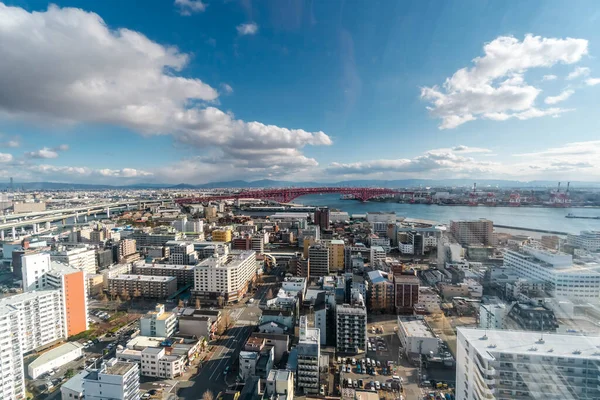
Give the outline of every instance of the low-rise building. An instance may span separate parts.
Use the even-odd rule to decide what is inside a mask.
[[[408,356],[438,354],[441,342],[439,338],[435,335],[422,316],[398,316],[398,328],[397,333],[403,348]]]
[[[61,385],[60,392],[61,390],[61,400],[80,400],[84,398],[83,389],[83,378],[88,374],[88,370],[83,370],[77,374]]]
[[[141,359],[140,370],[142,376],[170,379],[174,379],[182,374],[185,363],[185,357],[181,355],[177,355],[167,354],[165,347],[149,347],[141,351]]]
[[[126,293],[131,298],[135,298],[140,297],[144,298],[167,299],[177,291],[177,283],[176,278],[168,276],[134,275],[118,275],[109,279],[109,284],[108,289],[110,293],[115,293],[120,296]]]
[[[58,368],[83,356],[83,346],[77,342],[70,342],[57,347],[42,354],[28,365],[28,374],[32,379],[36,379],[40,376],[56,368]]]
[[[418,277],[413,274],[394,274],[395,298],[395,303],[396,313],[401,314],[412,314],[414,310],[414,306],[418,304],[419,300],[419,294],[420,282]]]
[[[266,382],[266,388],[265,390],[266,394],[272,398],[276,398],[279,400],[292,400],[294,397],[294,382],[293,371],[272,369],[269,373]]]
[[[104,400],[108,399],[115,400],[137,400],[140,398],[139,387],[139,369],[137,364],[128,362],[118,361],[114,358],[103,363],[99,369],[88,370],[86,375],[83,378],[83,392],[86,400]]]
[[[204,310],[200,309],[186,308],[181,313],[179,317],[179,330],[180,334],[192,335],[198,338],[204,337],[208,340],[212,339],[217,330],[221,315],[220,311],[216,310]]]
[[[164,304],[157,304],[156,308],[140,318],[140,335],[147,336],[169,337],[174,334],[177,328],[177,318],[175,314],[170,312],[166,312],[165,309]]]

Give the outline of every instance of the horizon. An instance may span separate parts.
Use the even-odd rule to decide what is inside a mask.
[[[0,0],[0,29],[3,39],[0,84],[5,94],[0,100],[0,180],[110,185],[183,183],[193,185],[236,180],[254,181],[264,179],[299,182],[334,182],[364,180],[451,179],[600,183],[600,141],[596,132],[600,119],[594,107],[600,102],[600,34],[596,27],[600,5],[590,0],[571,5],[558,1],[508,1],[500,3],[454,2],[365,3],[351,8],[338,1],[321,3],[299,0],[292,6],[279,2],[224,2],[197,0],[155,2],[143,9],[114,0],[95,2],[77,0],[41,1]]]

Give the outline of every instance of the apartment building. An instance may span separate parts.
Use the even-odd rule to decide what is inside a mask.
[[[211,231],[212,238],[214,241],[223,242],[230,242],[232,238],[232,231],[227,229],[223,230],[219,229]]]
[[[188,220],[187,217],[182,217],[172,222],[172,227],[179,232],[192,233],[203,233],[203,221],[198,219],[194,220]]]
[[[95,274],[97,270],[97,263],[96,250],[88,247],[79,247],[71,249],[52,252],[50,254],[51,260],[60,262],[82,270],[88,274]]]
[[[365,306],[364,301],[361,294],[353,292],[350,304],[337,304],[335,308],[336,330],[336,351],[340,353],[356,354],[366,351],[367,333],[367,310]]]
[[[25,389],[25,383],[23,359],[23,351],[22,343],[24,340],[23,333],[20,329],[20,325],[23,317],[17,308],[10,305],[0,304],[0,363],[2,366],[2,373],[0,376],[0,398],[7,399],[23,400],[26,398]]]
[[[103,363],[99,369],[88,370],[88,372],[83,378],[83,393],[86,400],[104,400],[108,399],[115,400],[140,400],[139,385],[139,368],[137,363],[118,361],[114,358]]]
[[[183,369],[185,365],[185,358],[180,355],[171,354],[167,354],[165,347],[148,347],[141,351],[141,373],[143,376],[169,379],[173,379],[180,376],[183,372]]]
[[[323,243],[315,243],[309,247],[308,252],[308,257],[310,264],[310,277],[328,276],[330,272],[330,267],[329,263],[330,261],[329,248]]]
[[[23,287],[24,292],[39,290],[45,287],[46,283],[46,279],[45,275],[48,270],[50,270],[51,261],[50,254],[46,253],[37,253],[35,254],[25,254],[21,256]]]
[[[54,290],[42,290],[24,293],[0,299],[0,307],[4,310],[15,309],[18,314],[20,331],[21,351],[26,353],[66,338],[65,331],[65,318],[63,302],[60,290],[52,289]]]
[[[57,262],[51,262],[51,268],[46,274],[46,286],[60,290],[62,312],[64,319],[64,331],[63,336],[68,337],[85,331],[89,328],[88,319],[88,291],[86,274],[82,270]]]
[[[292,371],[274,369],[270,371],[266,381],[265,393],[272,398],[276,398],[279,400],[292,400],[294,397],[294,377]]]
[[[419,292],[420,282],[418,277],[414,275],[402,274],[394,274],[395,298],[395,308],[397,314],[411,314],[414,312],[414,308],[419,302]]]
[[[533,281],[544,282],[546,290],[555,297],[593,301],[597,301],[600,297],[600,264],[574,261],[571,255],[534,245],[526,245],[517,250],[504,250],[504,267],[510,268],[518,276]]]
[[[395,293],[394,288],[394,283],[390,278],[388,273],[378,270],[373,271],[368,271],[367,276],[367,306],[369,312],[388,313],[386,314],[394,313],[395,309],[395,304],[394,297]]]
[[[140,333],[142,336],[161,337],[167,338],[173,335],[177,328],[177,316],[171,312],[166,312],[164,304],[157,304],[154,311],[150,311],[140,318]]]
[[[297,347],[298,361],[296,374],[297,378],[296,383],[297,389],[306,394],[315,394],[319,393],[320,383],[319,362],[321,354],[320,341],[320,334],[319,329],[308,328],[307,316],[300,316],[300,322],[299,341]]]
[[[159,264],[151,263],[153,264],[143,263],[142,262],[134,264],[133,269],[134,273],[142,275],[163,276],[172,277],[176,278],[178,287],[183,287],[194,283],[194,275],[196,267],[195,266],[185,265]]]
[[[345,245],[343,240],[330,240],[326,242],[329,249],[329,267],[331,271],[343,271],[345,268]]]
[[[524,399],[537,400],[555,399],[568,400],[588,400],[600,398],[600,387],[598,383],[598,365],[600,365],[600,337],[592,336],[546,333],[541,336],[539,332],[473,329],[459,327],[457,334],[456,398],[462,400],[484,398],[502,400]]]
[[[459,220],[450,222],[450,231],[458,242],[463,246],[475,244],[481,244],[487,246],[494,246],[493,233],[493,224],[492,220],[482,219],[477,220]]]
[[[169,241],[174,241],[179,240],[183,235],[179,232],[172,232],[150,233],[139,230],[133,232],[130,238],[135,240],[137,249],[138,250],[148,246],[163,246]]]
[[[130,274],[132,270],[132,264],[116,264],[100,271],[100,273],[103,277],[103,284],[106,289],[108,289],[108,284],[110,279],[119,275],[126,274]]]
[[[130,298],[138,297],[160,299],[167,299],[177,291],[177,282],[176,278],[168,276],[136,275],[128,275],[122,274],[109,279],[108,289],[109,293],[115,293],[121,297],[125,292]]]
[[[136,243],[135,239],[123,239],[118,242],[117,249],[117,261],[120,263],[127,263],[137,261],[140,257],[137,251]]]
[[[224,302],[229,303],[242,299],[247,291],[249,286],[256,278],[257,265],[256,262],[256,253],[253,251],[232,251],[231,253],[221,256],[212,256],[200,262],[196,267],[194,271],[194,284],[193,295],[198,298],[212,302],[217,302],[219,297],[223,297]]]
[[[583,249],[591,252],[595,252],[600,251],[600,230],[596,231],[581,231],[579,235],[569,234],[567,237],[567,244],[568,244],[574,247]]]
[[[313,219],[314,224],[320,227],[321,231],[330,229],[330,209],[326,207],[317,208],[314,212]]]
[[[167,242],[166,245],[169,249],[169,254],[168,259],[170,264],[191,265],[196,264],[198,260],[198,256],[195,250],[193,243],[189,242]]]
[[[384,261],[386,258],[386,253],[384,248],[380,246],[375,246],[370,248],[370,265],[373,266],[378,262],[380,261]]]

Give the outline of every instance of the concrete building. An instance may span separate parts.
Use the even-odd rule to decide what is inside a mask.
[[[189,220],[184,216],[172,222],[172,226],[179,232],[190,233],[203,233],[203,221],[198,219],[196,220]]]
[[[138,250],[150,246],[164,246],[166,242],[171,241],[175,241],[179,240],[182,236],[182,234],[178,232],[172,232],[150,233],[139,230],[133,232],[129,238],[136,240],[136,246]]]
[[[320,382],[319,363],[321,355],[320,340],[320,334],[318,329],[308,328],[307,316],[301,316],[300,319],[299,341],[297,346],[298,364],[296,374],[297,378],[296,383],[298,390],[306,394],[319,394]]]
[[[86,375],[83,378],[83,392],[86,400],[136,400],[140,399],[139,386],[139,368],[137,363],[118,361],[114,358],[103,363],[99,369],[88,370]]]
[[[95,274],[97,270],[97,259],[95,250],[87,247],[78,247],[73,249],[51,252],[50,254],[51,260],[60,262],[82,270],[86,273],[91,274]]]
[[[367,311],[362,296],[355,291],[351,298],[350,304],[337,304],[335,308],[336,330],[336,351],[340,353],[349,354],[355,354],[366,351],[367,333]]]
[[[133,269],[134,273],[144,275],[163,276],[167,276],[176,278],[178,287],[180,288],[189,285],[194,285],[195,268],[197,267],[188,265],[162,264],[158,264],[154,263],[150,264],[141,262],[134,264]]]
[[[242,299],[247,291],[249,286],[256,278],[257,267],[256,262],[256,253],[253,251],[233,251],[225,256],[214,256],[201,261],[196,267],[194,274],[194,283],[193,296],[209,302],[218,302],[219,297],[223,297],[224,303],[230,303]]]
[[[167,379],[173,379],[179,377],[183,372],[185,361],[185,357],[174,354],[167,354],[167,349],[164,347],[146,347],[141,353],[140,373],[144,376]]]
[[[198,256],[195,250],[193,243],[185,242],[167,242],[166,246],[170,247],[169,248],[169,254],[168,259],[170,264],[189,265],[195,265],[198,261]]]
[[[386,258],[386,253],[384,248],[380,246],[370,247],[370,265],[373,266],[378,262],[380,261],[384,261]]]
[[[438,354],[441,341],[433,332],[427,324],[422,316],[398,316],[398,328],[397,333],[403,348],[407,355],[423,355]]]
[[[600,398],[600,391],[597,378],[600,361],[600,337],[583,335],[566,335],[545,333],[542,338],[538,332],[473,329],[458,327],[457,336],[456,399],[461,400],[480,398],[504,400],[520,399],[543,400],[547,399],[588,400]]]
[[[506,304],[502,302],[497,298],[485,298],[479,306],[479,327],[482,329],[505,329],[505,319],[509,310],[506,306]]]
[[[300,293],[303,298],[305,294],[307,287],[307,279],[304,277],[286,277],[281,284],[281,288],[286,292],[291,292]]]
[[[32,379],[36,379],[40,376],[56,368],[58,368],[83,356],[83,346],[77,342],[69,342],[48,351],[42,354],[28,365],[28,374]]]
[[[290,343],[290,337],[286,334],[267,333],[259,332],[253,332],[250,337],[255,338],[260,340],[264,340],[264,344],[267,346],[272,346],[274,350],[274,361],[277,363],[283,358],[284,354],[288,351]]]
[[[313,222],[314,224],[319,226],[321,231],[330,229],[330,209],[326,207],[320,207],[315,210],[314,215]]]
[[[42,290],[24,293],[0,299],[0,309],[5,311],[16,310],[18,315],[18,323],[17,325],[20,329],[19,339],[22,353],[26,353],[57,342],[58,341],[66,338],[65,331],[65,316],[63,310],[62,298],[60,290]]]
[[[366,215],[366,221],[372,224],[378,222],[388,224],[395,224],[397,220],[396,212],[368,212]]]
[[[144,336],[163,337],[167,338],[171,336],[175,333],[177,326],[177,318],[175,314],[170,312],[166,312],[165,309],[164,304],[157,304],[155,311],[150,311],[140,318],[140,334]]]
[[[58,262],[51,262],[51,268],[46,274],[46,284],[45,288],[53,288],[59,290],[61,299],[61,313],[63,317],[64,337],[75,335],[85,331],[89,329],[88,318],[88,292],[86,275],[84,271]]]
[[[329,275],[330,270],[330,266],[329,264],[330,260],[329,249],[325,244],[321,243],[315,243],[309,247],[308,252],[308,259],[310,263],[310,276],[312,277],[325,276]]]
[[[232,239],[232,231],[227,229],[226,230],[216,229],[218,230],[213,230],[211,234],[214,241],[229,243]]]
[[[415,311],[420,314],[423,313],[439,313],[441,310],[441,299],[439,295],[433,290],[429,287],[419,287],[419,299],[418,303],[415,307]]]
[[[116,264],[100,271],[100,273],[103,277],[103,284],[106,290],[108,288],[108,284],[110,279],[123,274],[130,274],[132,270],[131,264]]]
[[[511,269],[520,277],[535,281],[541,281],[546,283],[546,291],[554,297],[585,300],[590,301],[597,301],[600,297],[600,264],[596,263],[574,262],[572,255],[532,245],[526,245],[517,250],[504,250],[504,266]]]
[[[329,265],[330,271],[343,271],[345,268],[345,245],[343,240],[331,240],[327,242],[327,246],[329,249]]]
[[[61,400],[81,400],[84,398],[83,391],[83,378],[88,374],[88,370],[83,370],[61,385],[60,392],[61,390]]]
[[[494,246],[493,237],[493,223],[491,220],[483,219],[477,220],[466,220],[450,221],[450,231],[458,242],[462,245],[481,244],[487,246]]]
[[[400,274],[394,274],[395,298],[395,305],[396,313],[401,314],[412,314],[414,310],[414,306],[419,303],[419,292],[420,282],[418,277],[414,275]]]
[[[20,330],[23,316],[19,309],[10,305],[0,304],[0,329],[3,333],[0,337],[0,361],[2,365],[2,373],[0,389],[0,398],[22,400],[26,399],[25,388],[25,383],[23,359],[23,343],[26,339],[22,336],[24,332]]]
[[[179,330],[180,334],[194,335],[198,338],[205,337],[208,341],[212,339],[218,327],[221,316],[220,310],[203,310],[201,309],[185,308],[179,317]]]
[[[567,244],[577,248],[583,249],[592,252],[596,252],[600,251],[600,230],[595,231],[581,231],[579,235],[569,234],[567,237]]]
[[[293,371],[272,369],[267,378],[265,392],[271,398],[275,398],[279,400],[292,400],[294,397],[294,382]]]
[[[50,270],[51,260],[49,253],[37,253],[35,254],[22,255],[21,260],[22,266],[23,288],[24,292],[39,290],[45,287],[45,275],[48,270]]]
[[[136,275],[118,275],[109,279],[108,289],[109,293],[115,293],[121,297],[125,292],[131,298],[135,298],[140,297],[144,298],[167,299],[177,291],[177,282],[174,277],[164,276]]]
[[[393,281],[390,278],[388,273],[377,270],[367,272],[367,287],[368,287],[366,299],[367,299],[367,309],[371,312],[375,312],[391,314],[395,312],[395,289]]]
[[[128,263],[133,262],[139,260],[140,256],[137,252],[136,241],[133,239],[123,239],[118,242],[117,249],[117,263]]]

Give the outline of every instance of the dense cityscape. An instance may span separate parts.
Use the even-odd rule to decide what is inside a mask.
[[[3,375],[2,398],[28,398],[97,399],[111,393],[109,398],[217,399],[369,398],[466,398],[494,393],[497,398],[535,397],[539,392],[548,398],[591,399],[600,397],[596,378],[581,377],[600,363],[600,307],[600,230],[565,235],[519,228],[503,230],[487,219],[433,221],[382,211],[353,214],[326,206],[305,206],[300,196],[291,202],[276,202],[272,196],[294,196],[293,188],[252,191],[237,189],[197,192],[169,190],[91,191],[16,191],[3,193],[1,321],[5,334],[0,351],[9,361]],[[332,188],[349,205],[364,204],[349,192],[369,196],[369,205],[384,201],[404,202],[409,191],[365,188]]]

